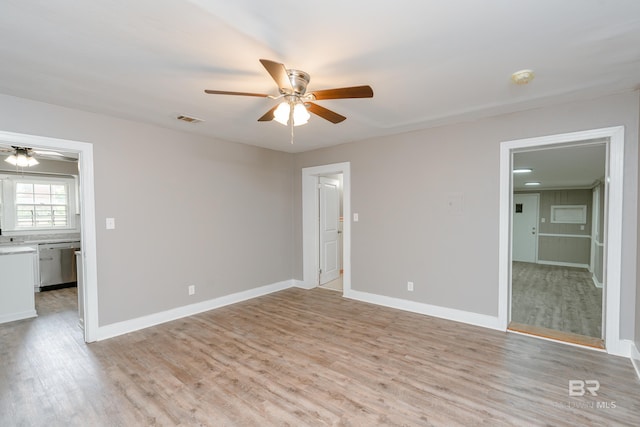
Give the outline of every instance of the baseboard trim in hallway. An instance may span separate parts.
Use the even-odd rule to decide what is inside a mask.
[[[584,336],[567,332],[559,331],[542,327],[528,325],[514,322],[509,322],[508,331],[534,336],[554,341],[558,341],[599,350],[605,350],[604,342],[602,339]]]

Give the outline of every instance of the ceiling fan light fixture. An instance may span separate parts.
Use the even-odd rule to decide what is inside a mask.
[[[294,126],[303,125],[307,123],[310,117],[310,113],[308,112],[306,107],[301,103],[296,103],[294,109],[293,118],[294,122]]]
[[[14,147],[14,153],[7,157],[5,161],[15,166],[20,167],[32,167],[40,163],[34,158],[32,156],[30,149],[17,147]]]
[[[288,124],[290,109],[290,107],[289,103],[285,101],[280,104],[276,109],[273,114],[274,116],[274,120],[275,120],[285,126]]]
[[[299,102],[295,102],[284,101],[274,110],[273,115],[274,120],[285,126],[289,124],[291,113],[292,104],[293,106],[293,126],[299,126],[308,123],[310,115],[303,103]]]

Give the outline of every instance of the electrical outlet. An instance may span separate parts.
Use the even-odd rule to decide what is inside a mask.
[[[192,285],[188,286],[188,295],[194,295],[195,293],[195,285]]]
[[[410,291],[414,291],[414,283],[410,281],[408,282],[407,283],[407,290]]]

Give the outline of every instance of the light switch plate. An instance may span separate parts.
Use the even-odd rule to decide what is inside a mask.
[[[106,229],[111,230],[111,229],[115,229],[115,218],[106,218]]]
[[[353,213],[353,220],[354,222],[358,222],[359,221],[359,217],[358,213]]]

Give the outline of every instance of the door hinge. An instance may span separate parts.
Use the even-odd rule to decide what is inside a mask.
[[[319,274],[322,274],[322,269],[319,269]]]

